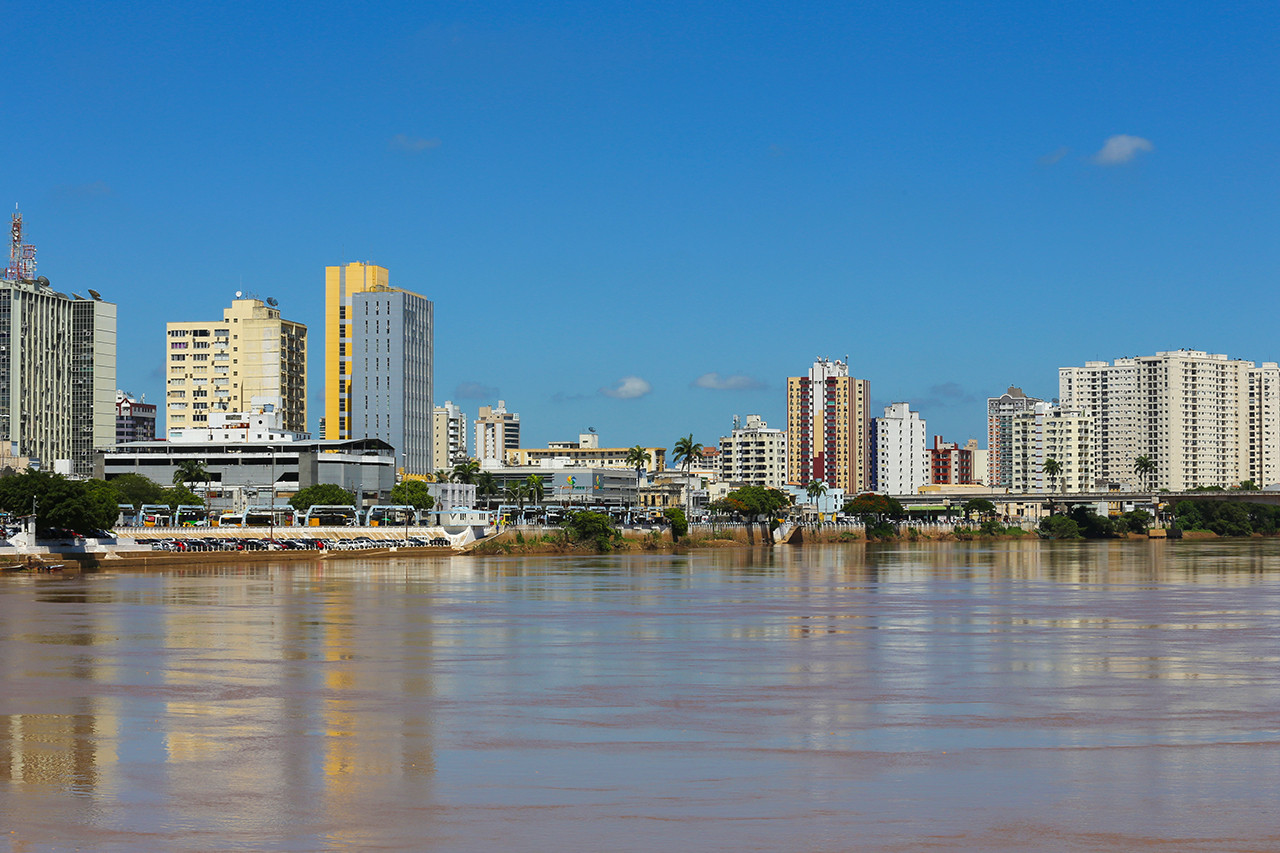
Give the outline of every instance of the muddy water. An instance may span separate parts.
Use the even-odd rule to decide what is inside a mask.
[[[215,572],[0,578],[0,850],[632,850],[1279,850],[1280,842],[1280,541],[825,547],[588,559],[506,558],[234,567]]]

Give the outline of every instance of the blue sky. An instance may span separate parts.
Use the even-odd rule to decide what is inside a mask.
[[[165,321],[216,318],[238,289],[279,299],[285,316],[311,326],[311,426],[322,413],[323,267],[360,259],[389,267],[392,282],[435,301],[436,398],[475,409],[500,397],[523,417],[525,445],[536,446],[595,427],[607,445],[670,445],[682,434],[712,445],[738,415],[756,413],[783,427],[785,376],[802,374],[816,357],[849,358],[879,406],[906,399],[948,440],[985,439],[985,398],[1015,384],[1040,397],[1056,395],[1056,367],[1188,346],[1259,361],[1280,359],[1273,288],[1280,260],[1278,5],[1274,4],[1106,3],[533,3],[81,4],[0,2],[12,53],[3,96],[4,201],[20,203],[41,267],[59,291],[98,290],[120,306],[120,385],[162,401]]]

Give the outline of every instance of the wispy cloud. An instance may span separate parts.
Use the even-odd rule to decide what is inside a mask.
[[[79,200],[106,197],[114,194],[112,187],[103,180],[99,180],[83,184],[58,186],[53,192],[57,198],[65,200]]]
[[[627,376],[618,381],[613,387],[601,388],[599,393],[617,399],[635,399],[649,394],[653,388],[649,383],[640,377],[632,376]]]
[[[441,145],[441,140],[437,138],[427,138],[415,137],[400,133],[392,137],[388,144],[390,150],[413,153],[417,153],[436,148]]]
[[[1070,153],[1070,147],[1063,146],[1037,159],[1037,163],[1042,166],[1052,166],[1059,162]]]
[[[1123,134],[1119,134],[1108,138],[1101,149],[1092,157],[1093,162],[1100,165],[1121,165],[1132,161],[1139,153],[1152,151],[1154,147],[1152,143],[1145,138]]]
[[[456,388],[454,394],[458,399],[491,400],[496,399],[500,392],[497,388],[477,382],[461,382]]]
[[[723,377],[717,372],[710,372],[700,376],[691,383],[691,387],[715,390],[758,390],[767,387],[765,383],[753,377],[741,374],[737,374]]]

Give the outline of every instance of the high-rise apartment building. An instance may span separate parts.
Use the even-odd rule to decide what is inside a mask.
[[[997,398],[988,398],[988,465],[986,485],[994,489],[1010,489],[1013,484],[1012,468],[1013,464],[1012,432],[1014,416],[1034,409],[1035,405],[1044,401],[1026,395],[1021,388],[1011,386],[1005,394]]]
[[[914,494],[930,481],[929,455],[926,449],[926,423],[917,412],[911,411],[908,403],[898,402],[885,408],[883,417],[874,418],[870,432],[872,473],[872,489],[883,494],[898,495]]]
[[[499,399],[497,407],[481,406],[475,424],[475,440],[474,445],[475,455],[482,467],[489,468],[497,467],[507,464],[509,454],[513,454],[520,449],[520,418],[518,413],[508,412],[505,407],[505,401]]]
[[[769,427],[760,415],[748,415],[744,426],[735,415],[733,428],[730,436],[719,438],[719,458],[721,477],[729,482],[763,486],[780,489],[785,484],[787,475],[787,437],[784,431]]]
[[[449,401],[445,401],[444,405],[433,408],[432,457],[432,470],[446,470],[468,458],[467,447],[467,417],[461,408]]]
[[[166,434],[207,426],[211,412],[251,412],[254,400],[270,400],[282,419],[283,429],[304,434],[307,422],[306,325],[283,319],[277,306],[238,293],[219,321],[168,322],[166,361]]]
[[[841,489],[848,493],[864,492],[870,487],[869,426],[869,381],[850,377],[846,362],[818,359],[806,376],[788,378],[787,403],[787,483],[799,485],[821,480],[829,489]]]
[[[1185,349],[1141,357],[1094,362],[1059,369],[1059,395],[1063,405],[1086,409],[1094,418],[1098,478],[1101,482],[1139,486],[1139,478],[1134,472],[1135,460],[1145,455],[1156,467],[1148,485],[1158,489],[1181,490],[1202,486],[1232,486],[1249,479],[1262,486],[1280,482],[1280,369],[1274,361],[1259,365],[1221,355]]]
[[[93,447],[112,446],[115,440],[116,331],[117,305],[102,300],[91,290],[92,299],[55,292],[45,277],[35,277],[35,248],[23,240],[21,215],[15,212],[11,232],[10,262],[0,280],[0,438],[16,456],[28,457],[50,471],[58,460],[69,460],[71,473],[85,477],[93,474]]]
[[[1039,492],[1066,493],[1091,491],[1094,485],[1092,419],[1086,412],[1038,401],[1031,409],[1012,415],[1010,435],[1011,490],[1015,492]],[[1057,464],[1057,474],[1051,474],[1046,469],[1050,458]]]
[[[419,475],[433,472],[433,302],[418,294],[390,286],[387,269],[361,262],[326,268],[326,396],[325,437],[329,439],[376,437],[392,445],[405,472]]]

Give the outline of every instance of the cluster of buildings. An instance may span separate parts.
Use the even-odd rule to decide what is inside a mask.
[[[238,292],[220,319],[169,322],[165,340],[165,396],[162,407],[119,390],[116,372],[116,306],[96,292],[61,294],[35,272],[35,248],[24,240],[21,214],[14,213],[8,266],[0,278],[0,462],[7,467],[45,467],[72,476],[110,477],[137,472],[166,485],[183,461],[200,460],[211,473],[203,496],[231,507],[274,502],[314,482],[343,484],[364,503],[384,501],[397,479],[427,479],[448,503],[473,503],[476,493],[444,483],[439,473],[472,459],[503,488],[537,475],[547,502],[640,506],[697,505],[744,484],[790,489],[800,498],[815,481],[833,497],[871,491],[897,495],[964,489],[1011,493],[1088,492],[1143,487],[1166,490],[1280,482],[1280,368],[1188,349],[1059,369],[1057,399],[1033,398],[1015,386],[987,402],[987,443],[944,441],[906,401],[872,412],[870,382],[850,375],[848,361],[817,358],[805,374],[786,379],[786,429],[770,427],[760,415],[734,416],[732,430],[678,469],[669,469],[666,447],[642,447],[646,462],[637,466],[632,448],[602,447],[594,431],[538,449],[522,445],[520,416],[500,400],[471,417],[451,401],[434,405],[434,306],[427,297],[392,285],[388,269],[363,262],[325,268],[324,409],[316,439],[307,432],[308,328],[283,317],[276,301]]]

